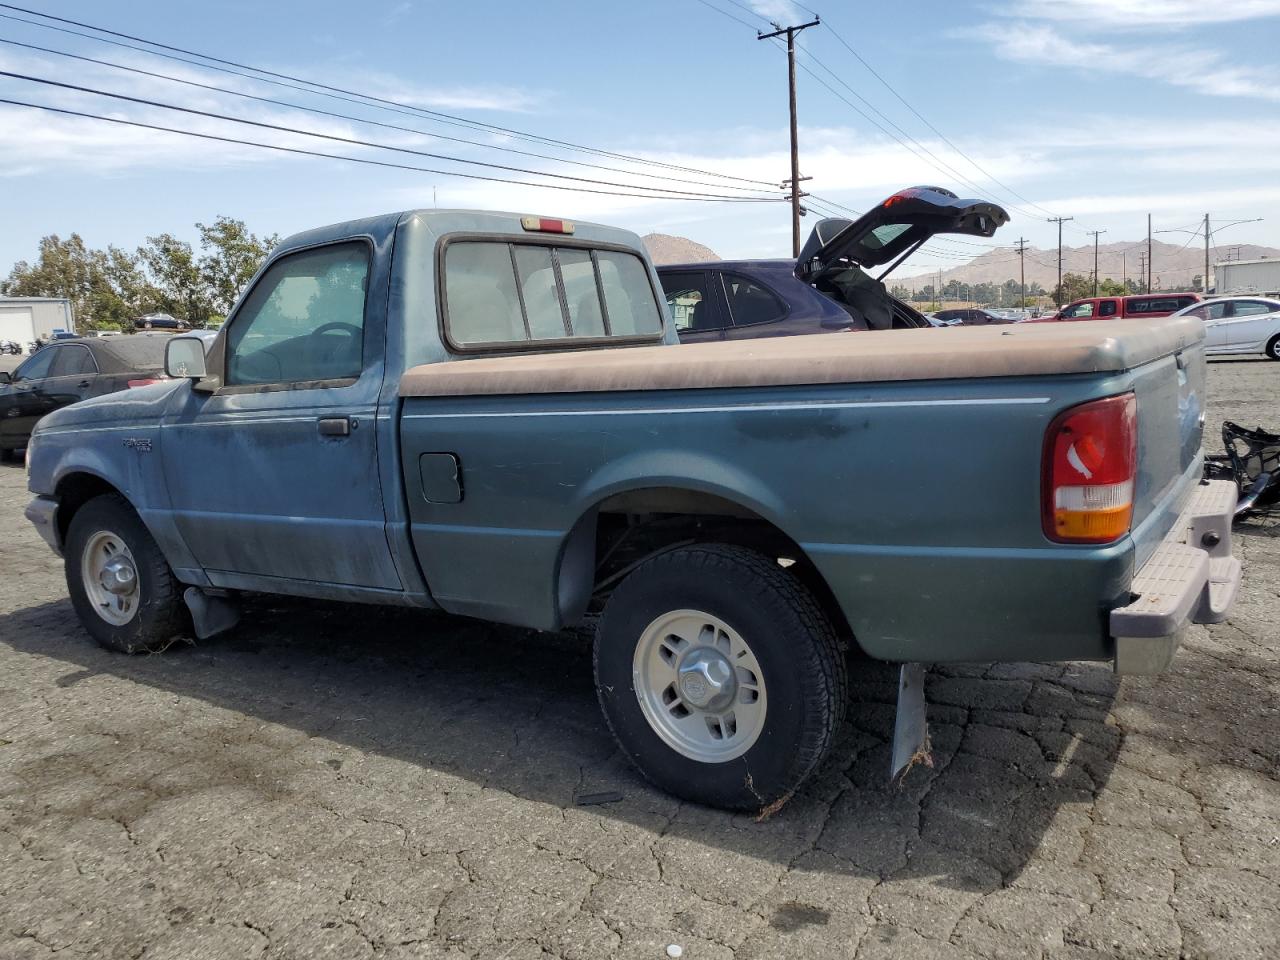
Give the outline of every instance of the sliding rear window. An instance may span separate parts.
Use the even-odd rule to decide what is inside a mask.
[[[449,342],[462,350],[531,344],[566,346],[601,340],[657,340],[662,334],[662,315],[643,259],[629,252],[576,246],[507,242],[459,240],[446,244],[443,260],[444,323]]]

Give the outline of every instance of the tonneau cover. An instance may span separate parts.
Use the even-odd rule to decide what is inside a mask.
[[[1132,369],[1203,340],[1203,322],[1194,317],[1137,319],[840,333],[652,347],[591,349],[577,351],[478,358],[422,365],[408,370],[400,380],[402,397],[696,389],[762,386],[931,380],[1115,372]]]

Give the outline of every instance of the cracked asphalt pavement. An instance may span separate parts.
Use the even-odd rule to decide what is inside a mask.
[[[1262,519],[1237,528],[1246,581],[1233,618],[1219,627],[1194,628],[1167,675],[1117,681],[1103,664],[966,666],[933,670],[928,683],[934,766],[913,768],[900,787],[885,785],[895,672],[882,664],[855,664],[854,702],[833,756],[799,795],[765,823],[680,803],[650,788],[619,758],[595,703],[588,648],[580,635],[549,636],[404,611],[261,599],[231,635],[134,659],[100,651],[79,628],[67,599],[60,565],[23,520],[25,474],[7,465],[0,480],[0,957],[192,958],[661,958],[676,943],[686,959],[839,957],[959,960],[966,958],[1274,958],[1280,955],[1280,628],[1280,526]],[[1211,364],[1209,420],[1280,426],[1279,365],[1260,360]],[[617,790],[616,803],[577,807],[577,795]]]

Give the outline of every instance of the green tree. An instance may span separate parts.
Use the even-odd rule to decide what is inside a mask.
[[[1090,277],[1072,273],[1067,273],[1062,278],[1061,286],[1055,286],[1054,295],[1055,301],[1061,304],[1065,304],[1077,299],[1089,297],[1092,292],[1092,281]]]
[[[279,242],[278,234],[260,238],[248,230],[244,221],[219,215],[211,225],[197,223],[203,255],[199,258],[198,265],[212,308],[211,313],[225,316],[271,251]]]
[[[138,249],[138,258],[144,266],[157,293],[157,306],[162,310],[185,320],[193,326],[202,326],[212,312],[209,289],[191,245],[165,233],[147,238],[146,244]]]
[[[98,279],[95,260],[79,235],[74,233],[65,242],[55,234],[43,237],[39,245],[39,256],[35,264],[20,260],[12,269],[8,277],[0,286],[0,292],[10,296],[47,297],[71,299],[76,318],[89,318],[92,296]]]

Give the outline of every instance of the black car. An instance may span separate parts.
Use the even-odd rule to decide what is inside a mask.
[[[936,319],[944,321],[957,321],[964,325],[1006,324],[1012,322],[989,311],[979,308],[959,308],[936,311],[933,315]]]
[[[144,334],[108,338],[59,341],[44,347],[28,358],[12,372],[0,371],[0,458],[7,459],[12,452],[25,446],[37,421],[49,412],[87,398],[115,392],[163,378],[163,362],[165,347],[170,338],[163,334]]]
[[[682,343],[843,331],[915,328],[933,326],[921,313],[888,293],[882,280],[932,236],[947,233],[989,237],[1009,219],[1003,208],[984,201],[959,199],[954,193],[937,187],[917,187],[900,191],[856,220],[829,218],[817,223],[797,260],[747,260],[662,266],[657,269]],[[875,276],[865,271],[882,265],[886,268]]]
[[[190,329],[189,324],[184,320],[176,318],[169,314],[160,312],[143,315],[133,320],[134,330],[148,330],[153,329],[183,331]]]

